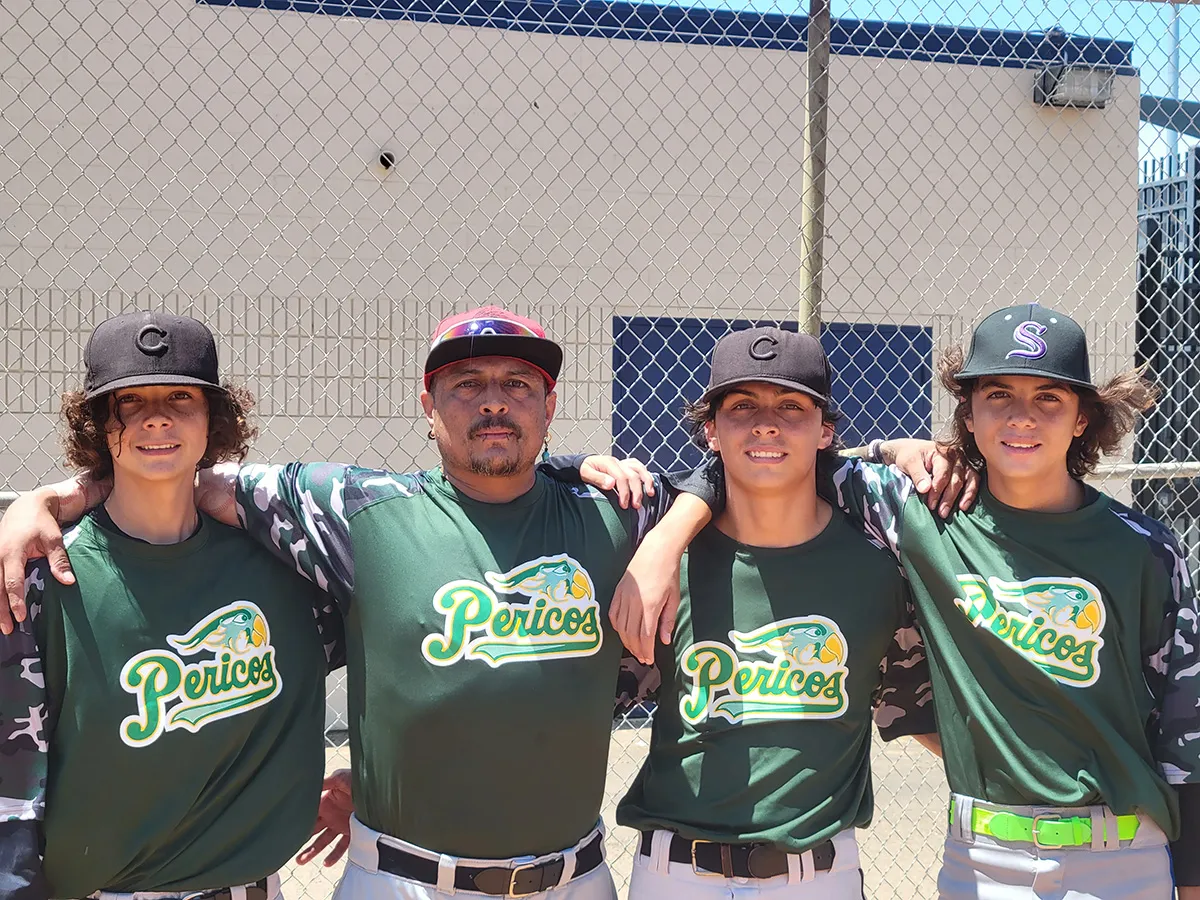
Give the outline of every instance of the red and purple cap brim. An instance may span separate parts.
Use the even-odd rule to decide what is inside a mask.
[[[545,337],[544,330],[536,322],[495,307],[483,308],[448,318],[440,323],[431,343],[424,369],[424,384],[428,390],[433,374],[447,366],[468,359],[484,357],[501,357],[519,360],[537,368],[547,380],[549,390],[554,388],[562,367],[563,351],[559,345]]]

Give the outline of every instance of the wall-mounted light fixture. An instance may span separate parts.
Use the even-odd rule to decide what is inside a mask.
[[[1115,75],[1115,69],[1084,64],[1064,64],[1049,65],[1039,76],[1034,87],[1034,103],[1045,106],[1087,108],[1103,108],[1112,98]]]

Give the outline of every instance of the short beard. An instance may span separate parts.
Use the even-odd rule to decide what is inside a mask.
[[[469,458],[469,469],[473,474],[491,477],[508,477],[518,474],[525,468],[519,458],[499,460]]]
[[[523,429],[507,415],[495,415],[486,417],[474,424],[468,432],[468,440],[475,438],[480,432],[492,428],[506,428],[512,430],[517,445],[515,449],[516,456],[504,459],[468,456],[468,467],[473,474],[489,477],[509,477],[520,473],[528,467],[522,460],[522,446],[524,435]]]

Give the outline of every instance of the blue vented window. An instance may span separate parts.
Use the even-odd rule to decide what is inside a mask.
[[[635,455],[659,472],[695,466],[703,456],[680,424],[683,400],[697,400],[709,378],[708,361],[717,340],[726,332],[765,323],[736,320],[654,317],[614,317],[613,435],[618,455]],[[820,337],[834,372],[834,399],[845,416],[838,430],[848,446],[861,445],[875,437],[931,437],[932,333],[926,327],[836,323],[826,323]],[[796,322],[784,322],[780,327],[796,331]]]

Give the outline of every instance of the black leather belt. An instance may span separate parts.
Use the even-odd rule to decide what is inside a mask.
[[[697,874],[712,874],[733,877],[764,879],[788,873],[788,854],[771,844],[759,843],[728,844],[704,840],[691,840],[672,834],[669,852],[670,862],[689,863]],[[836,854],[832,841],[827,840],[811,848],[814,871],[830,871]],[[646,857],[651,856],[653,832],[642,832],[639,854]]]
[[[485,867],[460,865],[455,868],[454,884],[455,890],[479,892],[496,896],[520,897],[545,891],[557,886],[561,880],[565,865],[564,857],[560,854],[540,862],[510,867],[497,866]],[[389,845],[380,840],[377,844],[379,870],[434,887],[438,882],[439,861],[426,858]],[[603,836],[599,834],[577,851],[573,880],[597,868],[603,861]]]

